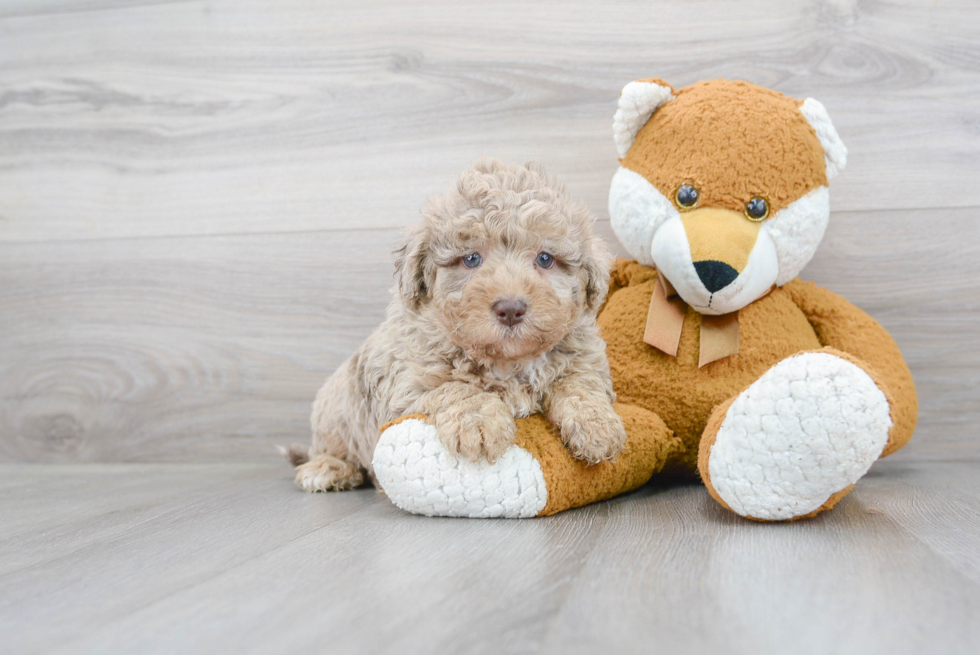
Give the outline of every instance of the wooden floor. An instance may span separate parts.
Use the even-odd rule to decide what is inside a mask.
[[[976,653],[980,651],[980,232],[980,3],[975,0],[534,0],[0,0],[0,655],[30,653],[670,653]],[[658,76],[679,87],[713,76],[746,80],[825,104],[850,152],[848,168],[831,184],[832,217],[823,245],[802,275],[846,296],[890,329],[912,368],[920,398],[920,424],[911,445],[876,468],[834,512],[811,521],[784,525],[747,523],[717,508],[701,487],[655,487],[554,518],[521,522],[424,519],[403,514],[372,490],[312,497],[295,490],[273,444],[307,440],[309,405],[322,380],[362,342],[383,316],[392,279],[391,246],[429,194],[444,190],[478,156],[539,160],[597,215],[597,228],[618,252],[605,210],[609,181],[618,164],[610,126],[620,88],[630,80]]]
[[[286,465],[7,465],[0,467],[0,629],[3,653],[601,653],[976,653],[980,638],[980,461],[928,461],[900,455],[879,463],[839,508],[814,520],[789,524],[751,524],[717,507],[701,486],[649,487],[624,497],[539,521],[432,519],[405,514],[372,489],[310,496],[293,488]]]

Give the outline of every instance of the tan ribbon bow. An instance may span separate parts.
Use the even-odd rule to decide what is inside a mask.
[[[643,340],[648,344],[676,358],[684,320],[687,312],[687,305],[679,296],[666,278],[658,272],[658,278],[651,298]],[[702,314],[699,345],[699,368],[718,360],[739,353],[739,338],[738,311],[718,316]]]

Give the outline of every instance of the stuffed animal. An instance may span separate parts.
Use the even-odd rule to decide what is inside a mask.
[[[464,460],[447,453],[424,416],[403,417],[384,427],[373,459],[377,478],[392,501],[407,511],[431,515],[483,517],[527,517],[548,515],[636,489],[655,475],[700,476],[709,493],[724,507],[746,518],[773,521],[809,517],[834,506],[879,458],[895,452],[911,438],[917,418],[917,399],[911,375],[894,340],[869,315],[830,291],[796,278],[822,240],[829,218],[828,182],[846,165],[846,150],[822,105],[812,98],[801,102],[750,83],[715,80],[676,90],[661,80],[645,78],[624,87],[613,124],[621,164],[611,183],[609,210],[614,233],[636,261],[617,260],[599,319],[628,442],[617,460],[590,466],[569,456],[553,427],[540,415],[518,420],[517,442],[494,464]]]

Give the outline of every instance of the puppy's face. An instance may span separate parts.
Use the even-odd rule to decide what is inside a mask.
[[[549,350],[567,334],[586,307],[587,276],[581,266],[576,263],[577,253],[561,240],[559,225],[540,226],[546,229],[531,230],[515,225],[504,233],[492,233],[483,221],[475,221],[455,246],[439,252],[430,303],[436,319],[449,339],[473,358],[484,360],[514,360],[534,357]]]
[[[591,217],[581,206],[568,202],[563,189],[537,169],[506,166],[497,162],[481,162],[477,169],[463,174],[456,194],[431,200],[424,214],[425,222],[409,231],[408,242],[398,257],[400,289],[408,305],[438,326],[447,339],[475,360],[496,363],[532,359],[554,348],[580,319],[592,320],[608,286],[608,256],[591,232]]]

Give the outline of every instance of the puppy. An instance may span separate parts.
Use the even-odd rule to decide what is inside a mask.
[[[592,232],[593,218],[582,204],[569,200],[564,187],[537,165],[512,166],[486,158],[461,174],[454,192],[428,200],[421,223],[410,228],[395,255],[396,283],[385,321],[326,382],[315,399],[311,418],[313,439],[310,450],[294,447],[285,453],[296,467],[296,484],[308,491],[344,490],[362,485],[366,475],[373,481],[372,458],[382,424],[412,412],[428,415],[446,448],[466,458],[494,461],[515,441],[515,419],[542,411],[557,428],[573,456],[593,464],[619,455],[627,437],[612,404],[615,399],[603,342],[596,324],[596,313],[606,294],[609,278],[609,254]]]

